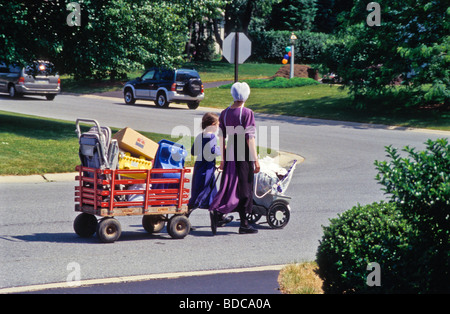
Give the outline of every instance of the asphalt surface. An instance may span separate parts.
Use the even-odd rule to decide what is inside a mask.
[[[271,265],[314,260],[318,244],[322,234],[322,225],[327,225],[331,218],[359,203],[366,204],[386,198],[374,179],[376,172],[373,165],[374,160],[385,160],[384,146],[391,145],[401,148],[407,145],[421,149],[427,138],[449,137],[449,133],[353,123],[262,114],[255,114],[259,132],[278,130],[278,149],[303,156],[306,160],[298,166],[287,192],[291,198],[291,220],[283,230],[272,230],[264,223],[256,225],[260,232],[255,235],[237,235],[238,221],[218,230],[218,235],[212,236],[209,225],[209,214],[205,211],[196,211],[191,217],[191,223],[198,228],[183,240],[173,240],[165,234],[149,235],[143,231],[139,217],[119,218],[124,231],[121,238],[113,244],[100,244],[96,238],[81,239],[74,234],[72,226],[74,218],[74,182],[36,178],[40,182],[0,184],[0,289],[13,287],[64,282],[69,274],[68,265],[74,262],[80,264],[82,280],[208,270],[220,270]],[[96,119],[103,125],[118,127],[130,126],[137,130],[179,135],[180,129],[192,133],[204,112],[214,109],[204,108],[189,110],[182,106],[175,106],[161,110],[146,102],[139,102],[133,106],[125,106],[121,99],[111,97],[59,95],[51,102],[38,97],[27,97],[12,101],[6,96],[0,96],[0,110],[10,111],[72,121],[79,117]],[[277,283],[271,282],[269,290]],[[267,291],[265,287],[260,287],[261,291]]]
[[[26,294],[114,294],[195,294],[227,294],[231,295],[242,294],[254,295],[255,294],[281,294],[277,280],[279,274],[279,270],[263,270],[261,271],[250,271],[235,273],[234,272],[204,275],[184,276],[178,278],[129,281],[117,283],[94,284],[76,287],[63,287],[36,290],[25,292],[15,292]]]

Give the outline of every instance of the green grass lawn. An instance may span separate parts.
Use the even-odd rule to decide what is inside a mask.
[[[79,147],[78,140],[75,130],[75,123],[13,113],[0,111],[0,165],[0,175],[23,175],[53,173],[70,172],[75,171],[75,166],[80,163],[78,152]],[[170,139],[170,135],[154,133],[140,132],[144,135],[156,142],[162,139]],[[82,127],[83,132],[87,131],[89,127]],[[114,134],[118,129],[112,128]]]
[[[227,81],[229,80],[234,81],[234,64],[223,62],[212,61],[210,62],[197,62],[187,63],[184,67],[193,68],[198,71],[203,82]],[[241,80],[255,79],[268,78],[272,76],[277,72],[281,65],[282,64],[253,63],[245,63],[239,65],[238,78]]]

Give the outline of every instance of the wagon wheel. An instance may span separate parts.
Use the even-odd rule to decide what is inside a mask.
[[[97,230],[97,235],[100,241],[104,243],[112,243],[118,239],[120,237],[121,233],[121,226],[118,220],[115,219],[110,217],[108,217],[103,219],[98,223]]]
[[[191,227],[189,219],[185,216],[181,215],[175,215],[170,218],[168,223],[167,230],[170,236],[175,239],[181,239],[185,237],[190,231],[190,227]]]
[[[81,213],[75,218],[73,226],[74,230],[76,234],[83,238],[87,238],[92,236],[96,231],[97,227],[97,218],[93,215],[85,213]]]
[[[161,231],[164,227],[165,224],[164,217],[160,215],[144,215],[142,218],[142,224],[144,229],[149,233],[157,233]]]
[[[268,211],[267,217],[267,221],[271,228],[276,228],[276,229],[285,227],[289,221],[290,217],[290,214],[289,205],[284,203],[285,202],[274,202],[270,207]]]

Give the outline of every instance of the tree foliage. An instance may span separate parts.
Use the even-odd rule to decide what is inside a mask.
[[[351,11],[344,13],[345,19],[341,30],[336,37],[326,44],[328,48],[324,51],[322,64],[326,70],[337,73],[345,85],[349,86],[357,102],[364,99],[368,96],[375,96],[393,91],[394,82],[401,81],[407,92],[411,95],[410,104],[416,104],[425,102],[442,103],[449,103],[450,63],[450,57],[448,53],[450,47],[449,26],[450,9],[444,0],[429,1],[431,0],[407,1],[389,0],[381,3],[381,25],[371,27],[366,24],[366,20],[368,13],[365,2],[356,2]],[[423,88],[425,84],[430,84],[431,88]]]
[[[48,59],[55,63],[61,72],[73,74],[76,78],[118,76],[134,67],[157,65],[162,66],[178,66],[184,62],[185,45],[188,39],[190,22],[201,17],[212,18],[218,14],[218,10],[224,6],[225,0],[182,1],[178,0],[80,0],[81,16],[81,26],[69,26],[66,19],[71,12],[67,10],[68,0],[40,1],[7,1],[1,0],[0,8],[0,61],[26,63],[35,59]]]
[[[312,30],[313,28],[317,9],[316,0],[285,0],[280,3],[273,6],[270,25],[273,30]]]

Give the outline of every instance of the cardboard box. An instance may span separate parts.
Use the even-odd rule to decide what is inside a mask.
[[[112,138],[118,140],[119,148],[125,151],[130,153],[135,156],[138,157],[142,156],[148,159],[152,160],[154,159],[159,146],[159,144],[149,139],[131,128],[127,127],[122,129],[115,134]]]

